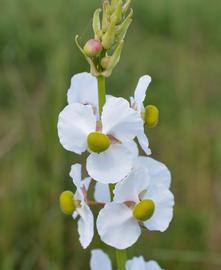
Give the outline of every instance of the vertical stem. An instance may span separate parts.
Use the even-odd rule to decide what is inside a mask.
[[[101,116],[103,105],[105,104],[106,96],[105,78],[104,76],[99,76],[97,77],[98,83],[98,97],[99,101],[98,99],[99,103],[99,113]]]
[[[116,249],[116,254],[118,270],[124,270],[127,268],[125,268],[127,257],[126,250],[120,250]]]
[[[106,92],[105,77],[103,76],[99,76],[97,77],[98,85],[98,96],[99,110],[99,114],[101,117],[102,110],[106,100]],[[116,249],[116,256],[118,268],[118,270],[125,270],[125,266],[127,258],[126,251],[127,250],[120,250]],[[112,196],[112,189],[110,185],[110,192]]]

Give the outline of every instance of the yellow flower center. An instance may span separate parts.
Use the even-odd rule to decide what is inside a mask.
[[[59,198],[60,207],[63,213],[64,213],[68,215],[73,215],[71,214],[75,211],[79,204],[79,201],[76,201],[74,197],[74,194],[70,191],[66,191],[62,192]]]
[[[156,126],[158,124],[159,120],[159,111],[157,107],[153,105],[148,105],[147,107],[146,105],[144,116],[144,121],[147,127],[152,128]]]
[[[152,217],[153,214],[155,209],[155,205],[153,201],[148,199],[142,201],[135,206],[133,210],[133,215],[136,219],[141,221],[145,221]]]
[[[109,137],[106,135],[99,132],[93,132],[88,135],[87,140],[88,146],[91,151],[97,153],[103,152],[108,149],[111,143]]]

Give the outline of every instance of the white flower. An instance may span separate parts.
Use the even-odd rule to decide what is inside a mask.
[[[139,166],[134,169],[130,175],[116,185],[114,192],[114,197],[113,202],[107,203],[104,208],[100,212],[97,221],[97,229],[102,241],[109,245],[119,249],[124,249],[129,247],[135,243],[141,234],[140,224],[150,230],[154,230],[163,232],[168,228],[169,224],[172,219],[173,213],[174,198],[167,186],[169,184],[161,184],[162,181],[155,183],[156,178],[151,176],[148,170],[142,166]]]
[[[111,262],[109,258],[106,253],[99,249],[95,249],[97,250],[92,250],[91,254],[90,267],[91,270],[96,270],[100,269],[105,270],[112,270],[112,267]],[[126,270],[163,270],[155,261],[151,261],[145,262],[143,258],[144,257],[135,257],[131,260],[128,260],[126,263]]]
[[[81,166],[80,164],[76,164],[71,166],[70,176],[72,177],[74,185],[76,186],[76,193],[74,194],[74,198],[78,203],[78,205],[72,216],[75,220],[79,215],[78,226],[78,230],[80,238],[79,239],[81,244],[83,248],[87,248],[88,246],[91,242],[94,235],[94,218],[92,212],[87,204],[87,199],[86,197],[88,188],[91,181],[91,178],[88,177],[83,180],[81,178]]]
[[[80,103],[86,105],[90,105],[93,107],[93,111],[98,114],[98,86],[97,79],[89,73],[85,72],[82,73],[76,74],[72,77],[71,82],[71,84],[67,94],[68,100],[68,104]]]
[[[105,184],[98,182],[95,183],[94,197],[96,202],[103,203],[107,203],[111,201],[111,199],[110,188],[108,184]],[[145,166],[147,165],[145,161],[138,162],[138,149],[137,144],[133,141],[131,141],[124,144],[124,146],[130,151],[133,156],[134,161],[133,163],[137,165],[135,166]],[[157,178],[157,175],[156,176]]]
[[[145,99],[147,89],[151,81],[151,77],[148,75],[143,75],[139,80],[137,86],[135,90],[134,97],[131,97],[130,99],[131,103],[131,107],[135,110],[141,115],[144,111],[144,107],[143,103]],[[141,147],[147,155],[150,155],[151,154],[151,150],[149,148],[149,142],[147,137],[144,132],[144,128],[137,137],[140,145]]]
[[[97,121],[91,105],[83,105],[79,103],[76,103],[66,106],[59,116],[58,125],[58,133],[60,141],[64,148],[75,153],[80,154],[86,151],[90,147],[89,151],[94,150],[87,159],[87,171],[92,178],[102,183],[117,183],[130,173],[133,165],[133,156],[123,144],[134,139],[136,135],[140,133],[143,128],[142,121],[137,112],[130,108],[129,104],[125,99],[112,97],[106,101],[101,117],[101,121]],[[93,138],[92,143],[89,139]],[[100,147],[103,149],[99,152]],[[101,145],[99,144],[101,138]]]

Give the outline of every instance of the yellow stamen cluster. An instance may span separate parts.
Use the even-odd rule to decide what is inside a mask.
[[[68,215],[72,215],[75,210],[76,210],[78,203],[79,202],[75,200],[74,195],[71,191],[65,191],[63,192],[62,192],[59,198],[60,207],[63,213],[67,214]]]
[[[133,215],[137,220],[141,221],[145,221],[152,217],[153,214],[155,209],[155,205],[153,201],[148,199],[142,201],[135,206],[133,210]]]
[[[156,126],[158,124],[159,120],[159,111],[157,107],[153,105],[148,105],[147,107],[146,105],[144,116],[144,121],[146,125],[148,128],[152,128]]]
[[[93,132],[88,135],[87,140],[88,146],[91,151],[96,153],[100,153],[103,152],[108,149],[111,143],[109,137],[106,135],[99,132]]]

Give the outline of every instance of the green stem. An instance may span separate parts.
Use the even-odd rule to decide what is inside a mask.
[[[104,103],[105,105],[106,97],[106,92],[105,81],[105,77],[103,76],[99,76],[97,77],[98,83],[98,91],[99,107],[99,114],[101,115],[103,107]]]
[[[120,250],[116,249],[116,254],[118,270],[123,270],[127,269],[125,267],[127,259],[127,257],[126,250]]]

